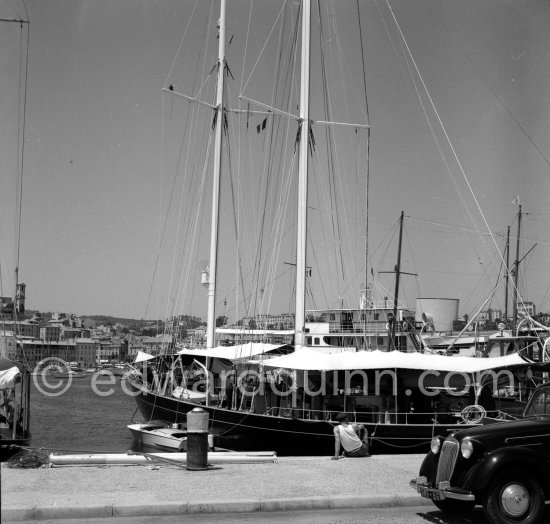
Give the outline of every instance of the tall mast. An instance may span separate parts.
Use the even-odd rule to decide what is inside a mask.
[[[221,0],[218,39],[218,69],[217,84],[215,130],[214,170],[213,175],[212,202],[211,229],[211,237],[209,267],[207,328],[207,348],[214,348],[215,334],[215,302],[218,236],[219,216],[219,199],[221,164],[222,137],[224,110],[223,100],[224,86],[225,58],[226,0]]]
[[[514,265],[514,289],[513,312],[513,320],[512,327],[514,331],[517,326],[517,317],[518,313],[517,309],[518,293],[518,285],[519,267],[520,259],[519,261],[520,238],[521,224],[522,212],[522,208],[521,204],[518,204],[519,209],[518,212],[518,224],[517,228],[516,251],[516,257]]]
[[[301,54],[301,80],[300,103],[300,138],[299,161],[298,196],[297,250],[296,281],[295,335],[295,349],[299,350],[304,346],[305,318],[306,241],[307,223],[307,195],[308,173],[308,147],[310,131],[309,108],[310,50],[310,25],[311,5],[310,0],[302,0],[302,31]]]

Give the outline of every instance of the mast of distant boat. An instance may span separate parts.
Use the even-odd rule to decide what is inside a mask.
[[[519,260],[520,236],[521,227],[522,209],[521,204],[518,204],[518,224],[517,228],[516,251],[516,257],[514,265],[514,288],[513,311],[513,315],[512,328],[515,332],[517,325],[517,319],[518,313],[517,309],[518,295],[518,287],[519,265],[520,261]]]
[[[401,270],[401,257],[402,241],[403,231],[404,213],[402,210],[400,217],[399,241],[398,248],[397,263],[395,267],[395,272],[396,276],[395,283],[394,299],[393,312],[393,316],[390,323],[390,336],[388,340],[388,350],[397,349],[395,342],[395,336],[398,313],[398,300],[400,280]]]

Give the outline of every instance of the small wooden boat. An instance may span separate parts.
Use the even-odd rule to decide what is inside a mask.
[[[180,424],[166,425],[165,423],[152,421],[148,423],[131,424],[127,426],[133,436],[135,442],[144,445],[177,451],[186,451],[187,435],[186,431],[181,429]]]
[[[54,371],[51,373],[54,378],[60,379],[71,378],[71,379],[76,378],[84,378],[86,375],[87,377],[86,373],[79,371],[75,371],[68,369],[70,370],[62,371]]]

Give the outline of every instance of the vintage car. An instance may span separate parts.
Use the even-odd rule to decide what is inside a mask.
[[[409,483],[422,497],[430,499],[441,511],[455,514],[470,511],[477,505],[482,505],[490,522],[499,524],[538,523],[543,522],[546,500],[550,500],[550,382],[534,390],[521,419],[474,427],[453,433],[448,436],[437,436],[432,439],[431,450],[423,460],[418,477]]]

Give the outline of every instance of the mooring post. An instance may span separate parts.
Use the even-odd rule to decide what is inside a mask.
[[[209,448],[208,436],[209,414],[201,408],[195,408],[187,413],[187,451],[186,470],[196,471],[208,469],[208,446]]]

